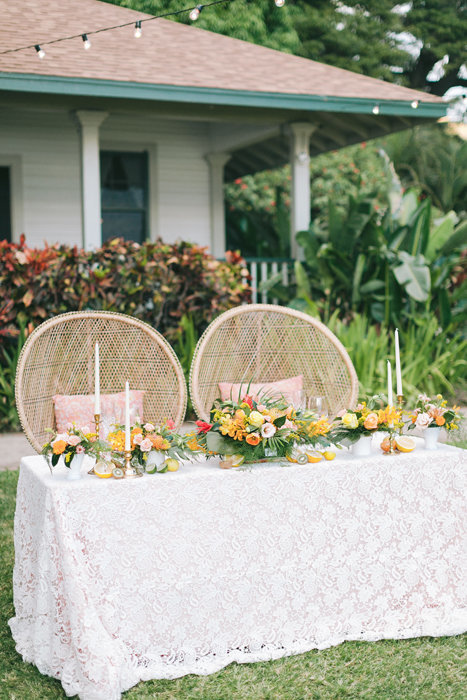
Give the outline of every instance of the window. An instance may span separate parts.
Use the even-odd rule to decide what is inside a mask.
[[[121,237],[141,243],[147,238],[148,232],[148,157],[146,152],[130,152],[102,151],[100,155],[101,185],[102,241],[117,237]]]
[[[8,167],[0,166],[0,240],[4,240],[11,241],[11,195],[10,172],[10,168]]]

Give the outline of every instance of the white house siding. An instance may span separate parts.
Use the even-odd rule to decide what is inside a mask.
[[[27,109],[9,109],[0,105],[0,165],[7,164],[9,158],[21,161],[21,193],[12,193],[15,200],[14,207],[21,205],[21,230],[13,230],[13,240],[18,240],[20,233],[24,232],[29,246],[42,246],[44,242],[82,245],[80,154],[79,132],[73,115],[67,109],[50,111]],[[210,246],[209,168],[204,156],[209,149],[208,123],[161,118],[151,114],[122,114],[109,110],[109,115],[100,128],[100,148],[149,151],[150,169],[150,238],[160,236],[167,242],[183,239]]]
[[[44,242],[55,243],[81,244],[81,224],[79,146],[77,129],[67,111],[39,111],[12,109],[0,106],[0,164],[8,164],[8,159],[12,157],[20,164],[21,175],[20,182],[13,182],[13,188],[21,186],[22,192],[13,191],[13,209],[21,205],[22,211],[18,218],[21,222],[21,229],[13,230],[13,240],[18,240],[20,233],[26,233],[26,243],[32,247],[42,246]]]

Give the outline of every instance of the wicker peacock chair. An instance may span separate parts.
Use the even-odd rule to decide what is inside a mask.
[[[187,395],[186,384],[181,366],[173,350],[163,336],[147,324],[135,318],[117,313],[102,311],[82,311],[62,314],[46,321],[36,328],[26,341],[19,359],[16,377],[16,402],[21,424],[30,443],[38,452],[49,437],[45,429],[55,427],[53,395],[69,395],[94,394],[94,346],[98,341],[100,352],[100,388],[102,394],[122,392],[128,379],[131,389],[144,391],[142,418],[159,424],[171,418],[178,427],[185,416]]]
[[[358,380],[354,367],[346,350],[337,338],[319,321],[299,311],[275,305],[251,304],[232,309],[222,314],[210,324],[198,342],[193,358],[190,375],[190,394],[195,411],[200,418],[207,421],[214,400],[220,396],[219,382],[243,383],[246,389],[249,383],[273,382],[303,374],[303,390],[307,396],[324,396],[327,402],[330,416],[335,416],[339,410],[352,406],[356,401],[358,394]]]

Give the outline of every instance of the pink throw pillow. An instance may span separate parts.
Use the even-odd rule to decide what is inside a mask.
[[[69,423],[75,423],[78,428],[88,426],[92,430],[94,426],[94,394],[88,395],[56,395],[52,397],[55,407],[56,428],[60,432],[65,432]],[[120,424],[124,423],[125,409],[125,391],[113,394],[101,394],[101,427],[100,436],[105,439],[108,433],[112,431],[114,422]],[[130,420],[133,424],[137,418],[143,421],[143,406],[144,390],[130,390]]]
[[[239,401],[243,396],[247,394],[255,400],[261,399],[261,397],[268,398],[284,398],[287,402],[294,403],[298,403],[298,394],[303,388],[303,375],[299,375],[294,377],[288,378],[274,382],[254,383],[245,382],[241,383],[220,382],[219,387],[222,401],[232,400]]]

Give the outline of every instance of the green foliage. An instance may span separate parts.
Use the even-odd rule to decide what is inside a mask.
[[[437,124],[429,127],[419,127],[392,135],[382,142],[405,188],[414,187],[424,195],[429,196],[436,207],[446,213],[452,210],[467,216],[467,171],[465,165],[467,161],[467,142],[449,133],[442,125]]]
[[[288,257],[290,250],[290,191],[291,183],[290,166],[239,178],[225,186],[227,244],[230,249],[240,249],[246,257]],[[387,206],[387,192],[392,175],[383,156],[376,145],[363,143],[339,151],[323,154],[313,159],[310,164],[312,215],[313,221],[325,215],[331,197],[339,210],[343,210],[349,194],[354,196],[365,195],[374,200],[378,209]]]
[[[315,304],[326,320],[336,308],[342,318],[349,318],[356,312],[368,315],[373,321],[405,326],[408,320],[416,316],[429,317],[436,312],[443,327],[450,330],[465,323],[467,317],[465,303],[467,285],[464,255],[460,252],[467,246],[464,222],[456,227],[450,215],[435,219],[429,198],[420,202],[415,192],[409,191],[398,201],[396,210],[389,210],[381,217],[371,200],[349,196],[347,210],[341,211],[329,200],[327,217],[312,223],[309,230],[297,233],[297,240],[304,250],[305,264],[296,263],[296,284],[286,289],[278,282],[272,289],[272,294],[298,308],[312,309]]]
[[[25,332],[24,325],[20,324],[17,337],[6,340],[1,348],[0,355],[0,432],[8,430],[13,432],[20,430],[20,423],[16,408],[15,397],[15,381],[16,369],[20,354],[25,341]]]
[[[243,282],[241,258],[234,254],[227,254],[228,262],[220,262],[209,256],[204,248],[185,242],[165,244],[160,241],[140,244],[120,239],[109,240],[99,250],[85,251],[63,245],[36,249],[27,248],[23,237],[19,244],[0,243],[0,287],[5,290],[0,309],[0,337],[14,336],[17,332],[18,322],[22,322],[29,331],[44,319],[63,312],[92,308],[117,311],[138,317],[155,327],[170,340],[174,340],[179,332],[182,316],[190,316],[198,332],[202,331],[217,314],[247,300],[249,293]]]
[[[467,388],[467,340],[440,330],[438,320],[434,317],[428,320],[414,318],[406,329],[399,328],[403,387],[406,400],[415,400],[420,392],[432,395],[445,392],[454,397]],[[327,325],[338,337],[349,353],[359,378],[361,396],[372,395],[376,390],[385,391],[387,384],[387,360],[395,356],[394,337],[393,329],[383,325],[379,326],[372,323],[367,317],[356,314],[347,324],[340,319],[336,311],[328,321]]]

